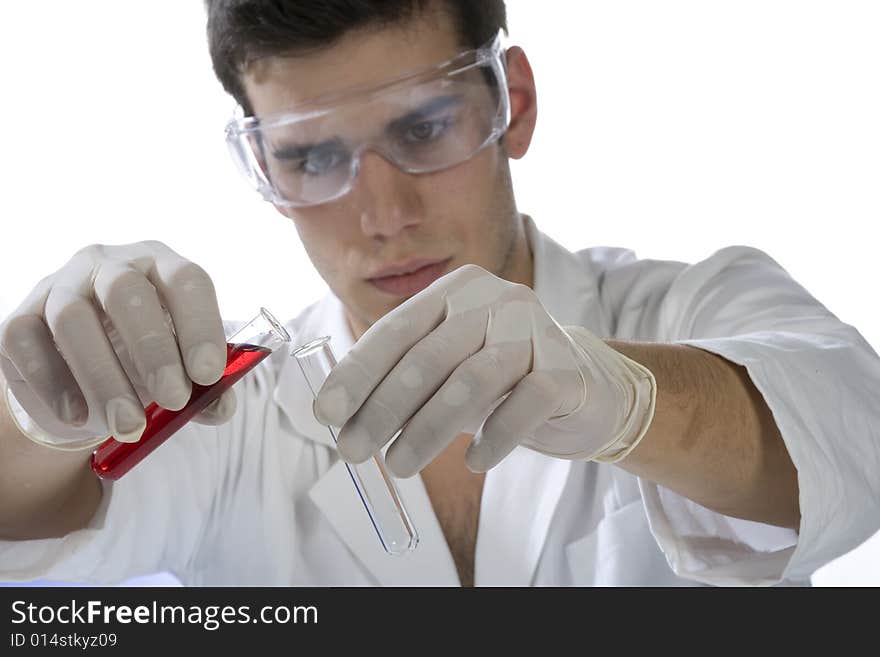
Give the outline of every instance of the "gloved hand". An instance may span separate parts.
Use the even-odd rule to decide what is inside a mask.
[[[97,436],[110,435],[123,442],[137,442],[145,426],[144,406],[153,401],[166,409],[179,410],[189,401],[192,381],[206,385],[218,381],[226,365],[226,343],[213,284],[204,270],[157,241],[117,246],[92,245],[79,251],[61,269],[40,281],[22,304],[0,324],[0,366],[14,399],[26,413],[24,420],[37,425],[26,426],[18,415],[19,424],[33,438],[60,447]],[[231,389],[194,419],[205,424],[221,424],[235,413],[235,396]]]
[[[655,379],[647,368],[618,353],[584,328],[560,326],[550,317],[530,288],[505,281],[474,265],[466,265],[444,276],[375,323],[330,373],[315,400],[314,411],[319,422],[340,428],[337,447],[344,460],[357,463],[370,458],[404,428],[385,453],[388,468],[399,477],[412,476],[433,460],[462,430],[486,418],[465,454],[468,468],[479,473],[494,467],[519,444],[554,457],[614,462],[626,456],[643,437],[653,417],[656,389]]]

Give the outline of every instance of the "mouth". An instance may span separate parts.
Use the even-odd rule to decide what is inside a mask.
[[[440,260],[413,260],[382,269],[375,275],[366,280],[381,292],[397,297],[407,297],[417,293],[424,289],[444,274],[452,258],[447,258]]]

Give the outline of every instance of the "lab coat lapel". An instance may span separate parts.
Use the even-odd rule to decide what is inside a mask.
[[[371,574],[380,586],[457,586],[460,582],[443,534],[420,476],[394,480],[420,538],[415,550],[403,555],[394,556],[385,552],[356,491],[344,463],[340,460],[311,488],[309,495],[347,545],[355,557]]]
[[[309,489],[309,496],[356,558],[380,585],[391,586],[421,585],[426,586],[439,585],[454,586],[459,584],[457,572],[438,521],[420,476],[395,481],[420,540],[416,550],[401,556],[392,556],[385,552],[365,510],[344,463],[338,459]],[[335,445],[327,428],[316,421],[312,411],[312,394],[295,360],[291,357],[283,366],[274,395],[275,400],[299,435],[333,448],[335,456]],[[353,344],[341,303],[334,295],[330,294],[305,312],[302,319],[289,327],[295,347],[328,334],[337,359],[341,359]]]
[[[557,506],[571,466],[570,461],[548,457],[524,447],[518,447],[497,466],[488,472],[484,482],[476,550],[475,581],[478,586],[528,586],[532,584],[535,570],[543,548],[553,515]]]
[[[520,446],[486,475],[482,499],[476,553],[475,576],[477,584],[483,586],[527,586],[533,584],[534,574],[571,467],[571,461],[549,457]],[[525,226],[533,256],[534,290],[549,314],[562,326],[575,325],[584,327],[600,335],[609,334],[608,323],[600,307],[595,275],[589,265],[538,231],[530,217],[523,215]]]

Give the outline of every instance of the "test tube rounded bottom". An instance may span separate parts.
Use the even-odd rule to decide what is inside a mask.
[[[390,554],[400,555],[415,549],[419,539],[392,478],[385,467],[381,452],[369,460],[357,465],[345,464],[357,491],[383,547]],[[310,342],[294,350],[292,355],[297,361],[313,395],[316,396],[331,369],[337,364],[330,345],[330,337],[326,336]],[[337,440],[335,428],[327,427],[335,444]]]

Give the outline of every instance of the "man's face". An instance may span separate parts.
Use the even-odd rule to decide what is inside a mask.
[[[520,219],[515,207],[505,149],[494,143],[467,161],[439,172],[407,175],[377,153],[369,150],[363,154],[359,173],[350,192],[338,199],[318,206],[293,208],[277,206],[281,213],[293,220],[311,261],[346,308],[355,337],[359,337],[373,322],[444,274],[470,262],[510,280],[531,284],[531,261]],[[435,12],[394,27],[365,29],[349,33],[331,47],[305,55],[266,58],[252,64],[244,75],[245,89],[257,116],[280,113],[313,98],[356,87],[371,86],[444,61],[462,50],[452,23],[445,13]]]

